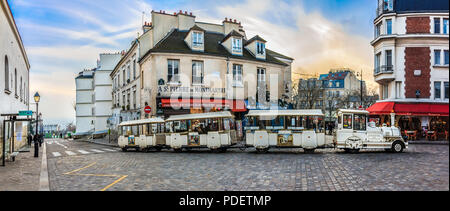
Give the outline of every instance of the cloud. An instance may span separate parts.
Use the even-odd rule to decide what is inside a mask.
[[[300,2],[293,4],[280,1],[266,0],[249,0],[244,3],[215,8],[218,16],[229,17],[232,13],[232,19],[237,19],[242,22],[247,34],[248,38],[258,34],[268,41],[267,46],[271,49],[289,56],[295,59],[293,66],[294,79],[301,77],[297,73],[305,74],[326,73],[331,69],[345,67],[350,68],[358,72],[363,70],[364,79],[371,88],[376,88],[377,86],[373,79],[373,50],[370,44],[370,38],[348,32],[342,24],[327,19],[318,11],[307,13]],[[287,16],[295,22],[293,23],[278,24],[279,20],[286,20]]]

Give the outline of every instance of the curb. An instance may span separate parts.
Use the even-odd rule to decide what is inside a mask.
[[[413,142],[408,142],[409,144],[418,145],[449,145],[449,142],[447,141],[437,141],[433,142],[427,141],[417,141]]]
[[[39,191],[50,191],[49,186],[49,180],[48,169],[46,151],[46,144],[44,141],[44,144],[42,156],[41,170],[40,177],[40,184]]]

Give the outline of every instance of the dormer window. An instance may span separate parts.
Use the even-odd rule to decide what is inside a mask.
[[[265,55],[265,43],[259,42],[257,42],[257,54],[261,55]]]
[[[192,37],[192,43],[193,47],[199,47],[203,46],[204,42],[204,34],[201,32],[193,32]]]
[[[242,53],[242,38],[232,38],[232,49],[233,53]]]

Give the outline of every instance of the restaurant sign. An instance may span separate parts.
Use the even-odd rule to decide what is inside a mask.
[[[174,93],[187,94],[195,93],[202,94],[222,94],[226,93],[226,89],[224,88],[219,88],[199,87],[186,87],[168,86],[159,86],[158,88],[158,92],[162,94],[170,94]]]

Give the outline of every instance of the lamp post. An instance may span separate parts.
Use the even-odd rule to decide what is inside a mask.
[[[35,96],[34,94],[34,99],[36,103],[36,131],[34,139],[35,151],[34,157],[39,157],[39,153],[38,136],[38,129],[39,119],[38,104],[40,100],[40,96],[38,92],[36,92]]]

